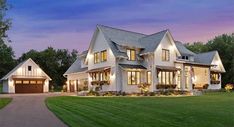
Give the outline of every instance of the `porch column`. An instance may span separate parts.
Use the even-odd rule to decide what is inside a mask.
[[[181,73],[181,90],[185,90],[185,65],[183,63]]]
[[[189,68],[189,72],[190,72],[188,76],[189,78],[189,86],[188,90],[193,90],[193,85],[192,76],[191,72],[192,74],[192,68],[194,67],[190,66]],[[194,69],[193,71],[194,75],[195,75]]]
[[[208,75],[207,79],[208,77],[208,84],[209,86],[211,81],[211,77],[210,74],[211,76],[210,70],[210,66],[208,69],[207,75]]]
[[[70,92],[70,80],[67,80],[67,92]]]

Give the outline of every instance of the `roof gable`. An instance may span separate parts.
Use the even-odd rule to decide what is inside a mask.
[[[14,72],[18,70],[18,68],[22,67],[22,66],[28,62],[30,62],[38,68],[41,69],[42,73],[50,80],[52,80],[38,65],[30,58],[24,61],[19,64],[14,68],[6,75],[0,80],[6,80],[11,76],[13,76],[11,75],[15,73]]]
[[[78,57],[76,61],[72,64],[64,74],[64,76],[69,74],[76,73],[80,72],[87,71],[88,67],[86,67],[82,68],[81,66],[81,62],[82,62],[80,57]]]

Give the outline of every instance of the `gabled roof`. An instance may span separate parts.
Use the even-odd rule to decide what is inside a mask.
[[[114,42],[119,45],[126,46],[131,46],[139,48],[144,48],[138,40],[141,38],[147,36],[144,34],[138,33],[124,30],[110,27],[102,25],[97,25],[97,26],[103,33],[105,38],[113,42]]]
[[[53,80],[38,66],[30,57],[29,59],[28,59],[24,61],[19,64],[14,68],[6,75],[0,80],[7,80],[16,70],[22,66],[27,62],[30,61],[36,66],[41,69],[44,74],[45,76],[46,74],[46,76],[49,80]]]
[[[156,51],[155,50],[158,46],[165,35],[168,31],[169,30],[164,30],[157,33],[155,33],[151,35],[149,35],[139,39],[139,41],[143,46],[144,44],[145,49],[140,53],[143,54],[152,52]]]
[[[195,54],[195,53],[187,49],[181,42],[177,41],[175,41],[176,46],[179,51],[181,54],[182,55],[194,56]]]
[[[217,52],[218,51],[209,51],[211,52],[200,53],[195,55],[194,60],[196,62],[206,64],[211,64],[214,57]]]
[[[81,59],[79,56],[77,59],[68,69],[63,75],[66,75],[74,73],[83,72],[88,70],[88,67],[86,67],[82,68],[81,65]]]

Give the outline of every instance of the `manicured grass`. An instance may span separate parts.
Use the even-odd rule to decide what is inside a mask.
[[[12,99],[10,98],[0,98],[0,109],[4,107],[11,102]]]
[[[70,126],[75,127],[151,127],[155,126],[160,127],[224,127],[234,127],[234,93],[207,93],[206,95],[194,97],[53,97],[47,98],[46,102],[49,109],[57,115],[63,121]]]
[[[0,95],[3,91],[3,86],[4,85],[0,84]]]

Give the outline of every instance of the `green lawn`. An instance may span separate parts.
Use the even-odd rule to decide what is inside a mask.
[[[0,109],[4,107],[11,102],[12,99],[10,98],[0,98]]]
[[[224,127],[234,127],[234,93],[207,93],[206,95],[194,97],[55,97],[47,98],[46,102],[49,109],[53,112],[68,125],[74,127],[151,127],[155,126],[160,127]]]
[[[0,84],[0,95],[2,92],[3,86],[4,85]]]

